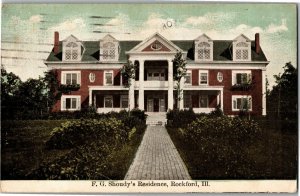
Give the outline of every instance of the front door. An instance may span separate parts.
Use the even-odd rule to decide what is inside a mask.
[[[159,98],[154,98],[154,104],[153,109],[154,107],[154,112],[159,112]]]
[[[147,111],[149,112],[153,112],[153,99],[148,99],[147,104]]]

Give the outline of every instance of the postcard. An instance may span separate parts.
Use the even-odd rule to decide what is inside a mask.
[[[298,156],[298,119],[297,4],[287,3],[182,3],[75,4],[2,4],[1,49],[1,192],[20,193],[178,193],[273,192],[295,193],[297,189]]]

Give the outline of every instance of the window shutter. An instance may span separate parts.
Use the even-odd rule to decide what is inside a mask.
[[[250,97],[248,100],[248,105],[249,103],[248,107],[249,105],[249,109],[252,109],[252,99]]]
[[[62,98],[62,110],[66,110],[66,99],[64,98]]]
[[[241,84],[242,82],[242,74],[236,74],[236,84]]]
[[[62,75],[61,84],[66,84],[66,74],[64,72]]]
[[[80,86],[81,82],[81,73],[80,71],[77,75],[77,84],[79,84]]]
[[[76,100],[77,100],[76,109],[80,110],[81,107],[80,98],[79,96]]]
[[[237,101],[235,100],[233,100],[233,108],[236,109],[237,109]]]

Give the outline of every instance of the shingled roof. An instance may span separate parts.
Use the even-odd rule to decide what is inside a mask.
[[[213,61],[232,61],[232,40],[213,40]],[[99,49],[100,51],[99,41],[83,41],[82,43],[85,49],[83,53],[82,60],[84,62],[99,62]],[[172,42],[184,51],[187,51],[187,61],[194,61],[194,40],[183,40],[179,41],[177,40]],[[120,49],[121,49],[119,57],[119,62],[124,62],[127,60],[127,56],[125,52],[130,50],[140,43],[142,41],[119,41],[120,45]],[[264,53],[262,49],[258,55],[255,51],[255,42],[251,40],[251,53],[252,61],[267,61]],[[59,52],[55,55],[52,49],[46,61],[53,62],[58,62],[62,61],[62,42],[59,42]]]

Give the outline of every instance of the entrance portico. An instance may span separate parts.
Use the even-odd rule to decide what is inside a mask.
[[[154,104],[151,110],[154,109],[154,105],[157,107],[157,103],[165,103],[165,100],[161,98],[157,98],[149,99],[149,105],[145,105],[145,90],[167,90],[167,108],[163,107],[166,109],[173,109],[174,102],[173,99],[174,94],[173,92],[174,88],[173,73],[173,60],[176,53],[180,51],[184,54],[188,53],[183,51],[171,42],[167,40],[157,33],[153,35],[153,36],[139,44],[130,51],[126,52],[129,56],[129,60],[133,63],[138,66],[138,81],[131,80],[131,84],[129,91],[129,100],[134,100],[134,93],[133,93],[135,89],[139,91],[138,105],[139,109],[144,110],[151,108],[151,101]],[[128,109],[133,109],[134,104],[129,104],[130,108]],[[156,68],[150,66],[154,64],[158,65]],[[161,62],[161,66],[157,63],[152,62]],[[162,80],[164,76],[167,80]],[[146,75],[147,79],[144,79]],[[166,72],[163,70],[167,70]],[[147,101],[148,104],[148,98]]]

